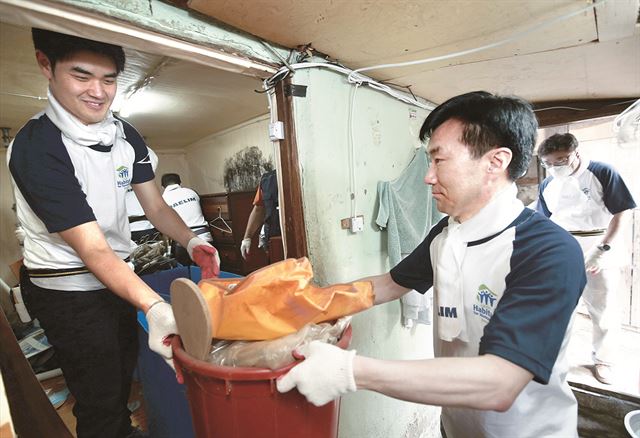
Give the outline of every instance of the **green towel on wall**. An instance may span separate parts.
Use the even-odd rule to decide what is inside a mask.
[[[377,186],[379,207],[376,224],[387,231],[388,253],[391,267],[397,265],[403,258],[409,254],[423,241],[431,227],[440,220],[443,216],[437,209],[431,193],[431,187],[423,182],[428,168],[427,152],[422,148],[415,150],[414,156],[408,166],[395,181],[380,181]],[[402,322],[404,326],[410,327],[416,322],[429,324],[431,320],[430,307],[430,296],[426,296],[415,291],[412,291],[402,297]]]

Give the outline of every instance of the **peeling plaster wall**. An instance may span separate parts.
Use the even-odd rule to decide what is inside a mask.
[[[356,214],[364,214],[365,232],[354,234],[340,228],[340,220],[351,215],[349,180],[349,105],[354,88],[346,83],[346,77],[330,72],[310,69],[298,71],[293,77],[294,83],[308,86],[307,98],[294,98],[294,111],[302,177],[304,210],[310,258],[313,266],[315,280],[322,284],[337,283],[386,272],[389,268],[386,250],[386,235],[375,225],[377,181],[396,179],[407,165],[419,144],[417,137],[426,112],[398,101],[384,94],[362,87],[357,90],[353,123],[353,133],[355,148]],[[380,438],[385,437],[422,438],[439,436],[439,408],[400,401],[371,392],[362,391],[344,396],[341,402],[340,438]],[[352,345],[360,354],[387,359],[413,359],[433,357],[432,327],[421,325],[408,329],[401,327],[400,304],[396,301],[369,310],[354,317],[354,333]]]
[[[268,135],[269,115],[264,115],[224,131],[206,137],[190,145],[185,148],[186,156],[192,188],[201,194],[222,192],[226,191],[224,184],[224,171],[225,161],[248,148],[257,147],[261,152],[264,159],[273,162],[273,147]]]

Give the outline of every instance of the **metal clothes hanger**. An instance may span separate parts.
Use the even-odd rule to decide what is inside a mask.
[[[224,218],[222,217],[221,212],[221,207],[218,207],[218,216],[209,222],[209,226],[218,230],[224,233],[228,233],[230,234],[233,232],[231,228]],[[221,228],[213,223],[217,221],[222,221],[224,228]]]

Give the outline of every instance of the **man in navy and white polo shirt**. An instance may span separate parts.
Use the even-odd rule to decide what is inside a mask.
[[[430,185],[439,210],[449,215],[436,225],[416,250],[386,274],[368,278],[373,284],[377,304],[396,299],[413,289],[423,293],[434,286],[434,341],[436,358],[410,361],[372,359],[322,343],[312,343],[300,352],[307,358],[278,382],[278,390],[286,391],[296,386],[313,404],[321,405],[349,391],[365,389],[408,401],[443,406],[442,421],[447,437],[577,437],[577,403],[566,381],[568,368],[565,355],[573,312],[585,283],[582,254],[576,241],[564,230],[543,216],[527,208],[517,199],[514,181],[525,173],[532,155],[537,129],[537,121],[530,105],[522,99],[496,96],[485,92],[473,92],[452,98],[438,107],[428,116],[421,129],[421,140],[427,139],[431,165],[424,181]]]
[[[125,203],[125,193],[131,185],[147,216],[157,229],[189,247],[192,255],[206,271],[216,272],[219,265],[215,249],[195,236],[163,201],[155,184],[149,150],[140,134],[129,123],[114,116],[110,110],[116,91],[116,78],[124,67],[125,55],[121,47],[34,28],[32,32],[38,65],[49,83],[47,107],[20,130],[7,152],[7,160],[14,186],[18,218],[25,230],[24,265],[21,274],[21,287],[29,312],[39,320],[55,350],[67,384],[76,401],[77,437],[125,437],[134,433],[127,404],[137,354],[136,307],[145,312],[149,323],[149,347],[169,360],[172,352],[164,342],[166,337],[177,332],[171,306],[134,274],[126,262],[130,252],[130,232]]]
[[[584,291],[583,298],[592,321],[593,331],[593,355],[595,363],[593,370],[595,377],[604,384],[611,384],[613,379],[612,367],[615,361],[616,336],[620,327],[619,311],[616,305],[616,291],[620,279],[621,249],[614,241],[624,223],[625,213],[636,207],[633,197],[618,172],[608,164],[584,158],[579,152],[577,138],[570,133],[553,135],[545,140],[538,149],[538,154],[550,175],[540,186],[537,210],[574,235],[583,249],[587,276],[587,286]]]

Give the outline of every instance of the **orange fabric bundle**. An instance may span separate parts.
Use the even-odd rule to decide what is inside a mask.
[[[333,320],[372,307],[374,298],[372,284],[368,282],[356,282],[348,284],[338,284],[322,288],[312,284],[312,268],[307,258],[300,258],[281,261],[256,271],[242,279],[204,279],[198,285],[208,305],[212,321],[212,337],[218,339],[241,340],[265,340],[279,337],[296,332],[309,323],[316,323]]]

